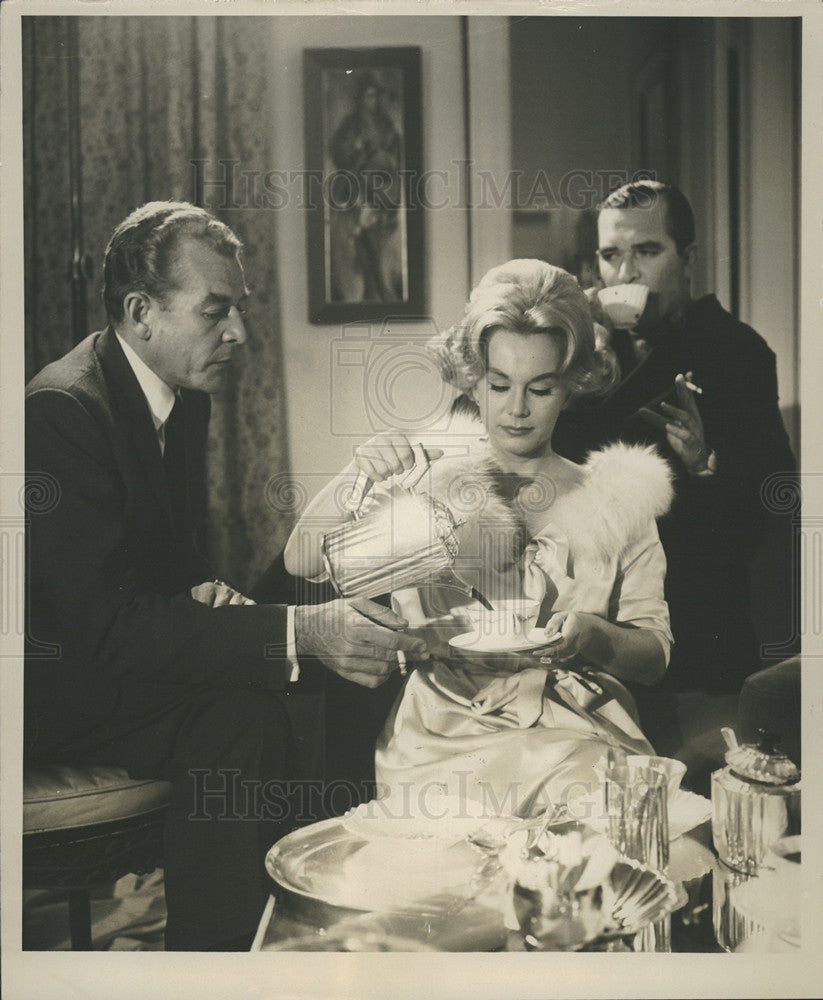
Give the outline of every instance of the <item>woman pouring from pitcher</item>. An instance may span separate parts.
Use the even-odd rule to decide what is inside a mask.
[[[574,464],[552,451],[552,434],[560,411],[584,395],[605,393],[614,382],[616,363],[610,350],[598,343],[587,300],[573,276],[540,260],[514,260],[490,270],[472,292],[461,321],[431,344],[443,378],[472,399],[478,414],[455,418],[445,434],[384,432],[359,447],[351,464],[316,497],[295,528],[286,550],[286,567],[294,574],[315,578],[324,573],[321,528],[350,517],[337,501],[363,472],[375,483],[373,503],[392,504],[411,484],[446,504],[458,522],[459,553],[453,570],[464,587],[430,584],[394,591],[391,605],[429,640],[430,658],[409,666],[409,675],[377,742],[377,785],[390,794],[437,785],[447,792],[524,816],[538,813],[597,781],[593,766],[614,746],[631,753],[654,753],[637,725],[634,703],[622,681],[651,685],[665,672],[672,640],[664,594],[665,559],[655,523],[671,502],[670,469],[652,448],[618,445],[590,454],[583,465]]]

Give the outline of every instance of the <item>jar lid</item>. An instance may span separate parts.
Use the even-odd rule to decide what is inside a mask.
[[[796,765],[784,754],[778,751],[775,744],[776,740],[773,735],[760,730],[758,744],[744,744],[730,748],[725,756],[726,761],[736,775],[746,780],[771,785],[783,785],[796,783],[800,778],[800,772]]]

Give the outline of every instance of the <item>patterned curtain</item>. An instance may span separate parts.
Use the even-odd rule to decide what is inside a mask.
[[[274,119],[265,78],[269,19],[204,17],[113,17],[24,18],[24,131],[27,378],[86,334],[106,324],[99,293],[103,249],[113,228],[133,207],[152,199],[183,199],[203,204],[234,229],[245,245],[246,280],[253,293],[247,320],[249,338],[227,388],[213,400],[209,455],[211,544],[219,574],[246,589],[284,544],[289,527],[266,501],[268,478],[287,468],[284,397],[279,326],[274,213],[244,203],[245,187],[231,190],[231,175],[271,169]],[[71,253],[77,254],[77,216],[86,253],[88,331],[72,331]],[[71,146],[79,139],[79,176],[71,177]],[[80,207],[73,224],[71,206],[73,195]],[[212,183],[226,175],[229,187]]]

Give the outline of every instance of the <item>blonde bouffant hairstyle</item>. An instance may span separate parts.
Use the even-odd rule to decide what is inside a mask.
[[[477,383],[485,372],[489,339],[495,331],[503,329],[520,334],[547,334],[560,339],[562,360],[558,374],[571,397],[602,394],[608,391],[619,377],[615,354],[608,345],[606,330],[594,322],[588,301],[576,279],[565,270],[536,259],[515,259],[488,271],[472,292],[460,322],[432,340],[429,345],[444,380],[471,396]]]

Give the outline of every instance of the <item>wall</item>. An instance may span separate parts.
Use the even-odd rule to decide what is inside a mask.
[[[459,205],[457,170],[452,164],[465,158],[460,20],[454,17],[350,18],[272,18],[269,74],[277,125],[274,170],[303,169],[302,50],[307,47],[421,46],[422,62],[424,167],[449,171],[449,205],[427,212],[425,242],[426,279],[430,314],[420,322],[400,322],[383,331],[379,324],[366,324],[343,331],[341,327],[308,323],[305,216],[293,199],[278,213],[276,224],[280,269],[282,346],[288,395],[287,406],[288,439],[292,473],[312,494],[328,476],[342,468],[363,436],[391,422],[410,430],[449,404],[438,377],[423,355],[420,346],[437,330],[458,320],[468,288],[468,240],[465,209]],[[431,188],[439,195],[446,188]]]
[[[686,190],[695,211],[699,252],[693,291],[696,297],[713,290],[724,305],[730,306],[730,263],[728,160],[730,154],[726,96],[726,61],[729,48],[739,53],[741,78],[740,153],[740,318],[761,332],[777,355],[779,390],[783,418],[795,449],[799,453],[798,342],[796,293],[797,241],[797,57],[796,22],[786,18],[545,18],[512,19],[511,35],[513,168],[524,172],[523,189],[542,168],[559,203],[542,213],[529,205],[515,215],[515,252],[542,256],[571,268],[582,206],[595,203],[609,174],[628,175],[639,169],[650,169]],[[658,136],[658,156],[649,160],[639,155],[638,96],[659,71],[669,72],[670,101],[651,125]],[[562,183],[580,170],[595,172],[592,189]]]
[[[743,208],[746,237],[742,259],[741,317],[762,333],[778,356],[779,393],[787,429],[799,456],[798,321],[797,315],[799,174],[797,155],[799,148],[797,77],[790,55],[799,50],[796,18],[769,22],[759,18],[746,24],[749,33],[746,95],[748,102],[748,129],[744,138],[743,161],[747,166]]]
[[[693,200],[700,243],[698,287],[715,292],[722,303],[728,304],[732,296],[730,264],[734,254],[730,237],[730,195],[728,185],[728,162],[732,152],[728,130],[728,54],[738,55],[740,110],[738,117],[740,179],[738,199],[740,217],[738,317],[753,326],[768,342],[777,355],[778,388],[782,415],[796,454],[800,447],[797,307],[799,172],[799,47],[796,18],[685,19],[678,31],[680,134],[682,184]]]
[[[529,179],[542,169],[555,184],[570,171],[593,170],[627,171],[641,165],[634,162],[630,114],[634,71],[653,53],[662,50],[667,21],[654,19],[549,17],[513,19],[511,27],[512,44],[513,160]]]
[[[515,253],[546,256],[551,262],[574,270],[573,255],[580,237],[581,209],[592,209],[611,188],[640,168],[656,168],[654,163],[640,162],[635,154],[632,110],[636,72],[664,49],[668,26],[667,19],[609,18],[561,17],[511,19],[512,161],[515,172],[522,172],[515,224]],[[548,212],[540,211],[541,173],[545,181],[541,190],[548,193]],[[593,242],[592,228],[584,230],[583,242]]]

